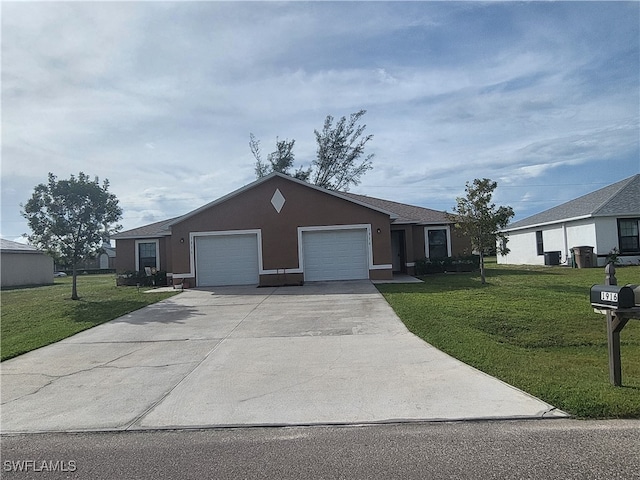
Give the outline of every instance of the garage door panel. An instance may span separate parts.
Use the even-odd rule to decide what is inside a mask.
[[[219,235],[196,237],[196,272],[198,286],[241,285],[257,284],[259,280],[258,253],[257,235],[253,234],[239,235]]]
[[[369,279],[368,260],[368,246],[366,229],[345,229],[341,230],[313,231],[303,232],[302,238],[304,265],[304,276],[307,281]]]

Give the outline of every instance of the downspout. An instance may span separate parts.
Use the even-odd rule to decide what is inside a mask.
[[[570,256],[568,248],[568,241],[566,223],[563,222],[562,225],[563,235],[563,239],[565,258],[565,263],[570,266]]]

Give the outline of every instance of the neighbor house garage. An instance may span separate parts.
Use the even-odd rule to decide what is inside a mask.
[[[413,273],[416,261],[430,255],[450,256],[469,252],[469,242],[455,234],[451,223],[444,212],[358,195],[326,190],[279,173],[273,173],[232,193],[181,216],[123,232],[112,237],[116,242],[116,268],[118,272],[145,271],[146,267],[165,271],[174,284],[183,282],[189,286],[246,285],[279,285],[318,281],[364,279],[391,279],[394,272]]]

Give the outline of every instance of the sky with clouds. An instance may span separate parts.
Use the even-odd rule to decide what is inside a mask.
[[[640,172],[640,3],[635,2],[284,2],[1,2],[2,96],[2,238],[15,239],[29,230],[19,212],[37,184],[46,182],[48,171],[63,179],[80,172],[110,180],[110,191],[117,195],[124,213],[121,223],[127,229],[186,213],[255,180],[254,161],[248,145],[250,132],[259,139],[264,153],[274,150],[276,137],[295,140],[296,166],[309,165],[316,154],[315,129],[320,130],[327,114],[338,118],[366,108],[366,132],[374,135],[366,150],[374,154],[373,169],[350,191],[450,212],[467,181],[485,177],[498,181],[495,202],[514,207],[517,220]]]

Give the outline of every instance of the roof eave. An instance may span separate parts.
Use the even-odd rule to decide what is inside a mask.
[[[1,253],[20,254],[25,254],[34,255],[32,254],[41,255],[47,255],[47,253],[43,251],[36,250],[16,249],[1,249],[0,251]]]
[[[166,237],[171,235],[170,230],[165,232],[158,233],[146,235],[111,235],[111,239],[115,240],[134,239],[144,239],[161,238]]]
[[[439,221],[435,221],[437,220],[432,221],[410,220],[403,220],[399,221],[394,221],[392,225],[415,225],[419,226],[422,225],[426,226],[433,225],[452,225],[456,222],[446,221],[447,220]]]
[[[512,228],[508,227],[500,230],[500,232],[507,232],[516,231],[534,228],[546,226],[566,223],[568,222],[592,218],[595,216],[591,214],[585,215],[563,219],[556,220],[544,222],[539,222]]]

